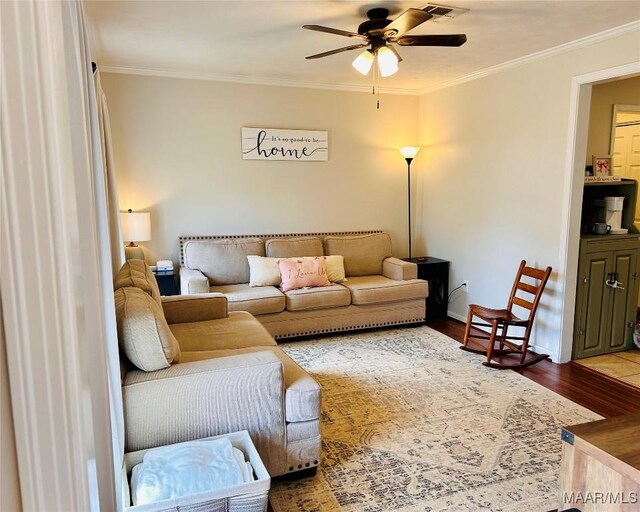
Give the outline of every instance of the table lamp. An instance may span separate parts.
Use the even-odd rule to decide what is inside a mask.
[[[135,242],[142,242],[151,240],[150,216],[150,212],[134,212],[130,209],[126,212],[121,212],[121,225],[123,240],[128,243],[125,247],[125,255],[126,259],[140,259],[145,260],[143,250]]]

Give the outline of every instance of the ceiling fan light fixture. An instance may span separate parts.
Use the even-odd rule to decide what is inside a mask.
[[[387,77],[392,75],[398,71],[398,59],[394,52],[387,47],[382,45],[377,51],[377,59],[381,77]]]
[[[367,50],[362,53],[352,62],[352,66],[360,73],[366,76],[369,72],[373,64],[374,60],[374,54],[369,50]]]

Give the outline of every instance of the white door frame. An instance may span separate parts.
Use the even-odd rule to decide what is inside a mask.
[[[561,364],[571,360],[573,337],[579,249],[580,222],[583,191],[583,182],[588,129],[591,89],[594,83],[640,73],[640,62],[635,62],[573,77],[571,85],[567,151],[564,181],[564,189],[561,219],[561,234],[559,259],[564,279],[564,285],[562,291],[561,342],[559,352],[554,359]]]

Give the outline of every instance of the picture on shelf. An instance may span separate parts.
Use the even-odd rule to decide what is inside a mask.
[[[593,176],[600,177],[606,177],[611,176],[611,154],[606,156],[600,157],[593,156],[592,160],[593,160],[592,168]]]

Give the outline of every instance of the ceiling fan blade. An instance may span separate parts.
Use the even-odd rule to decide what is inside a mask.
[[[324,57],[343,52],[356,49],[367,47],[369,43],[363,43],[361,44],[353,45],[333,50],[313,55],[305,57],[307,59],[316,59]]]
[[[387,44],[387,46],[396,56],[398,60],[398,63],[402,62],[403,60],[399,53],[398,52],[393,45],[389,44]]]
[[[467,41],[467,38],[465,34],[451,34],[449,35],[427,35],[405,36],[399,38],[393,41],[397,44],[403,46],[430,46],[453,47],[459,47]]]
[[[368,40],[368,37],[354,32],[351,32],[333,28],[316,25],[303,25],[302,28],[304,29],[321,32],[344,36],[349,37],[353,37]]]
[[[382,30],[385,38],[396,37],[394,38],[400,37],[407,32],[428,20],[432,18],[432,15],[420,9],[410,8],[405,11]]]

